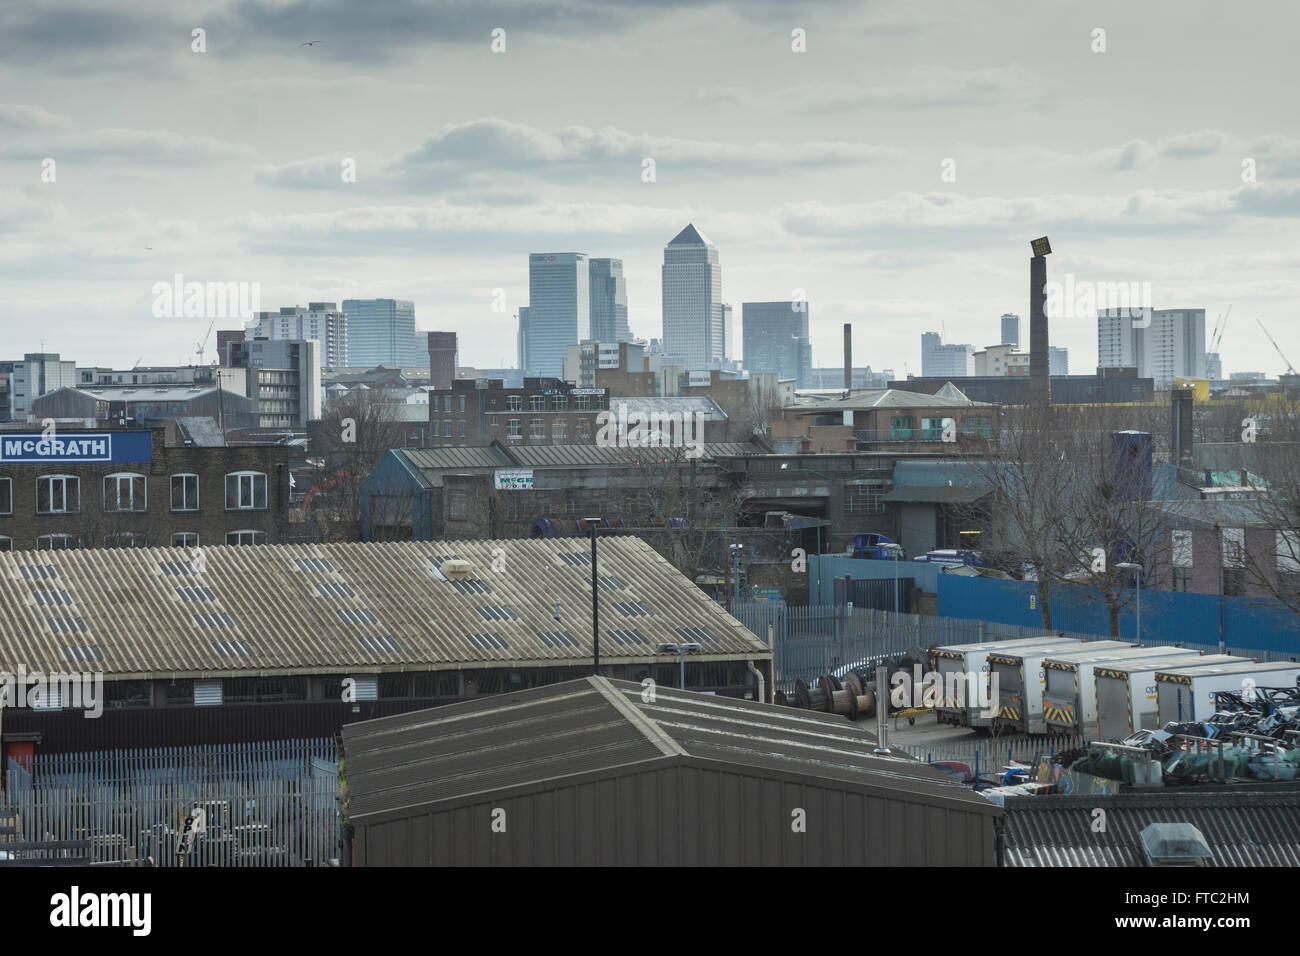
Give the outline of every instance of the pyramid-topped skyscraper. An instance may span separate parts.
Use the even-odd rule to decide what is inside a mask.
[[[662,273],[662,303],[664,364],[683,365],[688,371],[709,369],[715,360],[725,357],[725,340],[723,307],[721,297],[721,274],[717,247],[698,231],[691,223],[665,246]]]

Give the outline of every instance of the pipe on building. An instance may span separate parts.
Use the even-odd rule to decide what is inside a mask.
[[[748,670],[756,677],[758,692],[758,701],[764,703],[768,703],[765,688],[765,681],[761,670],[755,666],[754,662],[751,660],[747,662]]]

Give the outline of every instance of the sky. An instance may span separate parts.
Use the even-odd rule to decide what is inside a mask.
[[[1231,305],[1221,347],[1227,371],[1284,371],[1257,320],[1300,362],[1300,59],[1294,55],[1300,5],[1289,1],[934,0],[821,2],[668,0],[310,0],[217,2],[44,0],[0,5],[0,359],[45,349],[89,366],[192,363],[211,318],[154,316],[154,285],[181,273],[186,281],[258,283],[262,308],[380,296],[414,300],[418,328],[458,331],[462,365],[515,365],[515,311],[526,303],[529,252],[578,252],[624,259],[632,332],[659,337],[662,247],[690,221],[720,249],[723,300],[733,305],[738,338],[742,303],[808,297],[814,366],[842,367],[841,324],[854,323],[855,365],[920,374],[920,333],[934,330],[978,348],[998,342],[1000,313],[1019,312],[1027,347],[1029,240],[1050,235],[1049,279],[1150,283],[1155,308],[1205,308],[1208,332]],[[1072,373],[1092,371],[1098,350],[1094,316],[1055,318],[1050,342],[1069,349]]]

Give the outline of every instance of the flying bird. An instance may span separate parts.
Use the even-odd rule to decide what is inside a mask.
[[[311,41],[307,41],[300,44],[300,46],[312,46],[320,42],[324,42],[321,40],[315,40]]]

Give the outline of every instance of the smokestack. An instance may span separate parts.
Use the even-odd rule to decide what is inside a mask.
[[[1030,372],[1029,395],[1031,405],[1047,406],[1051,404],[1048,319],[1045,315],[1046,256],[1052,252],[1046,236],[1031,242],[1034,254],[1030,261]]]
[[[843,327],[844,355],[844,388],[847,392],[852,386],[852,358],[851,323],[845,323]]]

